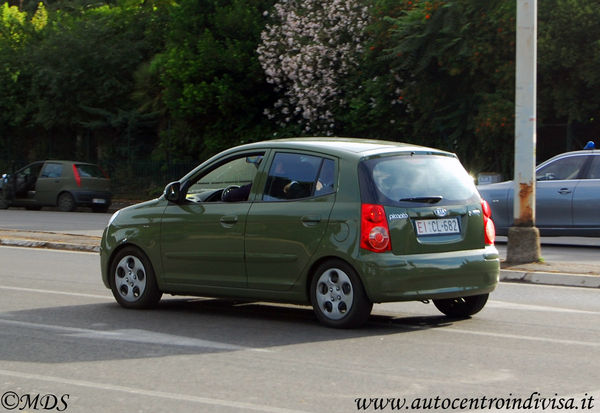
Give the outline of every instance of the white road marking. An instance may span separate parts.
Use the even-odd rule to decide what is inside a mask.
[[[137,395],[144,396],[203,404],[224,407],[270,413],[309,413],[311,412],[290,409],[257,404],[190,395],[184,394],[142,389],[103,383],[64,378],[60,377],[26,373],[15,371],[0,369],[0,375],[28,380],[35,380],[54,383],[70,385],[108,391],[115,391]]]
[[[261,349],[187,337],[136,329],[104,330],[99,330],[34,323],[16,320],[0,319],[0,325],[14,326],[19,327],[50,331],[72,337],[96,340],[110,340],[142,343],[201,348],[207,348],[231,351],[243,351],[272,352],[269,350]]]
[[[83,297],[90,298],[104,299],[115,300],[111,295],[98,295],[81,293],[77,293],[61,291],[40,289],[26,288],[21,287],[5,286],[0,286],[0,290],[18,291],[35,293],[50,294],[62,295]]]
[[[494,300],[490,300],[486,305],[486,307],[509,309],[520,310],[543,311],[550,312],[573,313],[596,315],[600,315],[600,311],[595,311],[572,309],[556,307],[527,304],[514,303],[503,301]]]
[[[600,347],[600,342],[592,342],[573,340],[559,339],[548,337],[529,336],[512,334],[499,333],[480,331],[474,331],[455,328],[439,328],[434,331],[440,331],[448,333],[453,333],[466,334],[490,337],[519,340],[544,342],[556,344],[573,345],[577,345],[591,347]]]

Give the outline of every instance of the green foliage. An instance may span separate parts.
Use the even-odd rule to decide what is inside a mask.
[[[477,0],[433,1],[416,1],[407,2],[407,9],[398,17],[387,20],[393,24],[387,57],[391,63],[391,67],[399,72],[406,81],[403,89],[404,101],[414,110],[411,136],[421,138],[426,143],[457,152],[461,158],[472,170],[492,169],[506,173],[513,147],[511,142],[514,131],[514,4],[499,0],[482,2]]]
[[[171,122],[167,129],[162,131],[160,151],[176,157],[197,157],[204,151],[211,153],[237,143],[264,139],[273,132],[262,115],[262,110],[272,98],[257,59],[255,51],[264,22],[263,12],[271,5],[272,1],[238,0],[195,0],[184,2],[172,9],[167,49],[155,59],[154,65],[160,68],[161,83],[164,89],[164,101],[170,113]]]
[[[538,89],[541,115],[546,118],[566,118],[568,122],[578,121],[585,122],[600,115],[600,96],[597,92],[600,88],[600,72],[599,68],[600,56],[600,1],[566,0],[544,0],[539,6],[538,62],[539,82]]]
[[[348,101],[348,107],[335,113],[339,126],[338,135],[374,138],[408,142],[412,141],[411,132],[412,112],[410,107],[406,105],[404,93],[405,81],[402,74],[391,67],[389,59],[383,59],[388,54],[386,50],[389,46],[393,26],[390,17],[399,17],[407,8],[406,2],[399,2],[395,0],[376,0],[370,9],[371,16],[361,61],[357,70],[346,79],[346,84],[343,88],[344,99]]]

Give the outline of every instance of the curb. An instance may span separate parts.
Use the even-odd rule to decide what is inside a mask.
[[[5,246],[39,248],[63,250],[86,252],[99,252],[100,249],[99,245],[87,245],[50,241],[27,240],[19,239],[2,238],[4,239],[0,239],[0,245]]]
[[[564,273],[537,272],[533,271],[525,271],[501,269],[500,274],[500,281],[509,282],[517,282],[547,285],[577,287],[596,288],[600,288],[600,276]]]

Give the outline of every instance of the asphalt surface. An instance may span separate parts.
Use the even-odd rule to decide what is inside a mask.
[[[423,408],[408,406],[417,401],[453,400],[569,398],[576,408],[524,408],[519,411],[600,411],[600,341],[600,306],[598,290],[501,282],[480,314],[467,319],[453,319],[443,316],[432,304],[417,302],[376,304],[369,320],[361,329],[343,330],[321,327],[310,307],[267,303],[166,295],[154,310],[127,310],[120,307],[99,279],[99,254],[37,248],[1,247],[0,260],[4,264],[0,273],[0,391],[0,411],[57,411],[93,413],[154,413],[191,412],[214,413],[288,413],[426,411],[510,411],[490,402],[489,407]],[[393,397],[401,408],[360,409],[357,401],[386,400]],[[54,396],[59,399],[56,409],[44,409],[46,400],[52,408]],[[39,396],[38,405],[21,398]]]
[[[578,263],[572,260],[564,261],[557,261],[551,260],[537,263],[518,265],[509,265],[503,262],[501,272],[501,281],[521,282],[528,283],[565,286],[577,287],[600,288],[600,266],[590,262]],[[99,230],[79,231],[75,233],[10,229],[0,229],[0,245],[77,251],[98,252],[101,238]],[[501,256],[505,256],[505,246],[501,239],[498,245]],[[592,244],[584,248],[598,248]],[[584,241],[588,244],[593,241]]]

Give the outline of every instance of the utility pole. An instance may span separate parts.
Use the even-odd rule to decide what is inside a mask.
[[[535,226],[535,181],[536,121],[536,104],[537,82],[536,78],[537,50],[537,0],[517,0],[516,61],[515,149],[514,194],[514,224],[508,231],[507,262],[522,263],[540,261],[540,248],[539,231]]]

